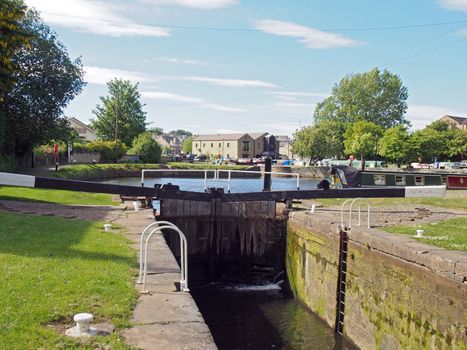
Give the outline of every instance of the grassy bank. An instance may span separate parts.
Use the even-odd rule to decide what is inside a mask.
[[[57,172],[51,172],[50,176],[67,179],[96,179],[111,178],[129,176],[141,176],[141,169],[158,169],[162,166],[158,164],[101,164],[91,165],[83,164],[81,165],[70,165],[61,167]]]
[[[133,277],[135,262],[134,252],[130,249],[128,240],[120,233],[104,233],[101,228],[103,223],[49,217],[45,217],[0,213],[0,265],[2,280],[0,287],[0,349],[129,349],[118,335],[121,329],[129,325],[131,311],[137,300],[137,294],[133,286]],[[90,312],[94,314],[96,323],[103,322],[112,323],[117,329],[110,337],[97,337],[90,339],[72,339],[64,336],[61,331],[73,324],[73,315],[80,312]]]
[[[436,207],[440,207],[454,209],[458,209],[467,210],[467,197],[450,197],[448,196],[440,198],[438,197],[416,198],[372,198],[367,200],[371,206],[394,206],[415,204],[418,205],[427,205]],[[332,206],[341,205],[347,199],[319,199],[319,202],[324,206]]]
[[[467,251],[467,218],[455,218],[442,221],[422,225],[410,226],[395,226],[382,228],[387,232],[410,235],[415,235],[417,229],[424,229],[426,238],[416,238],[418,241],[439,247],[449,249]]]
[[[112,196],[108,194],[91,193],[71,191],[61,190],[41,189],[20,187],[4,186],[0,186],[0,199],[7,200],[15,200],[52,203],[69,205],[72,204],[95,205],[117,205],[120,203],[112,201]]]
[[[225,165],[205,163],[187,163],[175,162],[171,162],[166,164],[169,166],[173,169],[194,169],[198,170],[209,169],[235,170],[246,170],[250,168],[252,168],[252,166],[246,165]]]

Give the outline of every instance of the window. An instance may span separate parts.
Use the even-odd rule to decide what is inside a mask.
[[[405,186],[406,184],[406,180],[404,175],[396,175],[395,178],[395,184],[398,185]]]
[[[374,175],[374,184],[377,185],[383,185],[383,187],[386,183],[386,176],[384,175]]]
[[[211,143],[211,148],[213,148],[213,143]]]
[[[198,148],[198,144],[196,142],[195,144],[195,148]]]
[[[227,147],[231,146],[229,145],[231,144],[227,143]]]
[[[446,185],[447,181],[447,177],[445,176],[443,176],[442,179],[442,185]]]
[[[418,186],[423,186],[424,184],[424,176],[415,176],[415,185]]]
[[[221,148],[221,143],[219,143],[219,148]]]
[[[205,148],[206,147],[204,142],[203,144],[203,148]]]
[[[242,154],[242,158],[249,158],[249,155],[247,154]]]
[[[243,147],[242,146],[242,151],[247,152],[249,151],[250,142],[248,141],[242,141]]]

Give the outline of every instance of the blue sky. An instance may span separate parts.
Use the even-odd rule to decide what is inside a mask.
[[[409,92],[409,108],[406,115],[415,130],[445,114],[467,116],[467,0],[394,0],[390,1],[356,0],[351,1],[281,0],[121,0],[103,1],[81,0],[26,0],[26,4],[37,9],[46,23],[57,32],[72,58],[81,56],[85,71],[86,88],[66,109],[65,114],[88,123],[101,96],[107,95],[106,82],[115,76],[138,83],[150,127],[161,127],[165,130],[186,129],[196,134],[226,132],[266,132],[290,135],[301,126],[311,124],[315,104],[330,94],[332,86],[347,74],[362,72],[378,67],[399,75]]]

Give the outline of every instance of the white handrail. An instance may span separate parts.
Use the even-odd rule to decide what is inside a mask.
[[[359,197],[354,199],[353,200],[350,205],[349,214],[349,228],[351,227],[352,217],[352,208],[354,203],[360,200],[361,201],[365,201],[367,205],[367,216],[368,214],[367,221],[367,227],[370,228],[370,206],[369,202],[366,199]],[[361,208],[359,204],[358,221],[358,222],[357,226],[361,226]]]
[[[144,187],[144,185],[145,173],[152,172],[204,172],[204,178],[205,192],[207,189],[207,182],[210,181],[217,181],[217,177],[216,176],[217,174],[216,169],[142,169],[141,174],[141,186]],[[213,172],[214,177],[210,180],[207,176],[208,172]]]
[[[139,277],[137,283],[143,283],[143,292],[146,292],[147,264],[147,256],[149,240],[154,234],[160,232],[165,229],[175,230],[179,234],[180,240],[180,256],[181,260],[180,267],[181,271],[180,288],[181,291],[189,291],[188,286],[188,256],[187,241],[185,236],[181,230],[175,225],[167,221],[158,221],[147,226],[142,232],[140,244],[140,264]],[[145,241],[145,242],[143,251],[143,245],[144,237],[150,228],[156,226],[156,228],[150,232]]]
[[[345,206],[348,202],[352,200],[353,199],[348,199],[346,200],[345,200],[341,206],[341,227],[344,231],[344,216],[343,214]]]
[[[262,174],[281,175],[296,176],[296,186],[298,191],[300,188],[300,174],[298,173],[272,172],[274,171],[268,172],[264,171],[260,171],[238,170],[233,170],[217,169],[217,181],[224,181],[228,183],[228,191],[230,194],[231,185],[230,187],[231,173],[237,173]],[[228,179],[226,180],[219,180],[219,174],[222,172],[227,172],[228,174]]]

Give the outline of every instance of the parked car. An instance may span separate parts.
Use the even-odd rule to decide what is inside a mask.
[[[200,154],[195,157],[194,158],[194,162],[205,162],[207,158],[207,156],[203,154]]]

